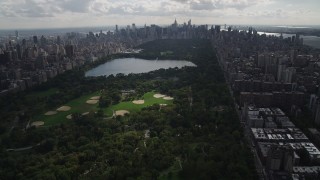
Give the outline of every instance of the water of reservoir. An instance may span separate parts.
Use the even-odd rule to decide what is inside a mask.
[[[144,73],[156,70],[163,68],[164,69],[174,68],[176,67],[180,68],[185,66],[189,66],[193,67],[197,66],[193,63],[188,61],[180,60],[148,60],[136,58],[122,58],[118,59],[115,59],[107,62],[101,65],[86,72],[85,77],[92,76],[108,76],[112,74],[115,75],[119,73],[121,73],[127,75],[131,73],[137,74],[138,73]]]

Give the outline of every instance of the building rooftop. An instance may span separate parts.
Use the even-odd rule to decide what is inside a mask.
[[[320,166],[294,166],[293,169],[293,173],[296,174],[312,173],[319,173],[320,171]]]
[[[296,128],[285,128],[281,129],[273,128],[251,128],[252,133],[256,141],[262,141],[260,140],[266,141],[275,142],[309,142],[309,139],[304,135],[300,129]]]

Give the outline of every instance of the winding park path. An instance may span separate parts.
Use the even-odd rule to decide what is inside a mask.
[[[28,150],[33,148],[33,146],[29,146],[27,147],[20,148],[12,149],[6,149],[7,152],[13,151],[16,152],[21,151]]]
[[[28,150],[32,149],[32,148],[40,145],[41,143],[41,142],[33,146],[29,146],[20,148],[14,148],[6,149],[7,152],[11,152],[12,151],[16,152]]]

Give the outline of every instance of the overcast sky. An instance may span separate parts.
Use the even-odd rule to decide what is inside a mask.
[[[40,28],[63,27],[77,27],[119,25],[123,25],[135,23],[138,25],[149,24],[171,24],[176,17],[178,23],[185,22],[192,18],[192,24],[248,24],[253,25],[257,24],[276,25],[320,25],[320,0],[0,0],[0,29],[25,28]]]

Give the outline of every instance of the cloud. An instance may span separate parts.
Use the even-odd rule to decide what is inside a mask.
[[[58,15],[62,13],[70,12],[75,13],[88,13],[90,5],[95,0],[15,0],[17,1],[9,0],[3,0],[0,3],[0,14],[5,17],[53,17]]]
[[[81,13],[85,13],[89,11],[89,9],[90,5],[95,1],[93,0],[61,0],[63,1],[59,0],[61,1],[56,1],[56,2],[59,7],[63,8],[63,10],[72,12]]]
[[[56,11],[59,9],[54,9],[53,7],[49,6],[46,5],[46,1],[32,0],[27,0],[21,1],[17,0],[15,3],[12,1],[6,1],[6,0],[0,3],[0,15],[1,15],[5,17],[51,17],[55,15],[51,12],[54,10]]]
[[[211,1],[203,1],[201,2],[193,1],[191,2],[190,3],[190,8],[193,10],[209,10],[218,9],[219,7],[217,6],[220,6],[216,3]]]
[[[145,0],[135,0],[137,1],[129,0],[87,0],[15,0],[17,1],[9,0],[1,0],[0,5],[1,15],[5,17],[12,17],[16,16],[25,17],[52,17],[61,15],[63,13],[84,13],[100,15],[117,14],[129,14],[142,15],[165,16],[177,14],[186,14],[191,13],[200,14],[196,11],[209,11],[229,8],[242,9],[254,5],[256,1],[260,2],[261,0],[252,1],[246,0],[161,0],[157,1]]]
[[[17,16],[15,12],[15,11],[12,10],[8,5],[4,4],[0,6],[0,16],[9,17],[15,17]]]
[[[1,0],[0,5],[0,15],[4,17],[51,17],[60,16],[64,14],[71,13],[75,14],[84,13],[92,16],[96,15],[103,16],[118,14],[116,15],[126,15],[151,16],[162,16],[187,15],[185,16],[194,15],[199,16],[208,14],[209,13],[218,14],[222,11],[226,11],[228,9],[232,9],[235,11],[242,11],[255,6],[260,6],[276,2],[273,0],[197,0],[160,0],[156,1],[150,0]],[[279,0],[279,2],[285,2],[288,0]]]
[[[226,9],[230,8],[235,9],[242,10],[249,7],[253,6],[260,3],[266,3],[270,1],[268,0],[253,0],[255,1],[249,0],[171,0],[177,2],[178,2],[182,4],[188,4],[192,10],[207,10]]]
[[[315,24],[319,24],[319,20],[317,20],[320,15],[317,8],[320,4],[320,0],[306,0],[308,3],[298,0],[0,0],[0,23],[13,24],[17,26],[23,22],[26,24],[40,24],[44,22],[50,23],[55,22],[58,24],[64,23],[68,25],[74,23],[86,25],[90,25],[94,22],[101,22],[106,23],[118,21],[132,23],[134,20],[143,22],[159,23],[160,18],[162,23],[171,23],[174,18],[186,20],[190,19],[196,19],[200,22],[215,22],[220,21],[224,23],[232,22],[236,24],[241,16],[243,22],[259,22],[258,18],[270,18],[274,20],[279,17],[284,23],[286,18],[293,22],[298,19],[304,24],[303,18],[312,20]],[[287,5],[292,3],[292,7]]]

